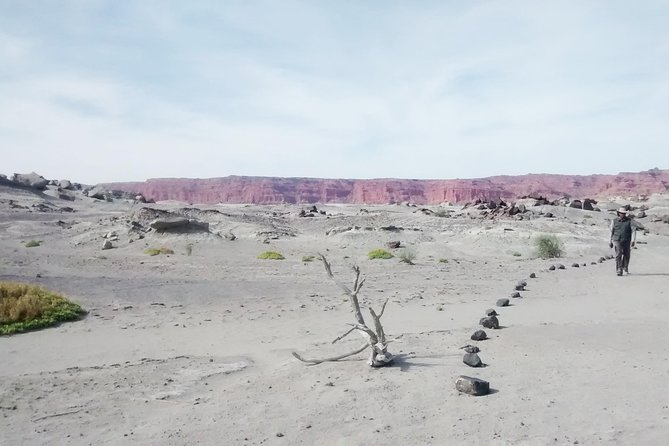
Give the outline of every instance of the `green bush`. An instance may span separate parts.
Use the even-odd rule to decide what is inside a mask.
[[[541,235],[535,240],[535,244],[537,252],[538,257],[543,258],[558,258],[562,256],[563,252],[562,245],[558,238],[554,235]]]
[[[515,251],[511,254],[515,257],[520,257],[523,255],[519,252]]]
[[[174,251],[171,249],[163,247],[159,248],[149,248],[144,251],[144,253],[150,255],[150,256],[154,256],[162,254],[174,254]]]
[[[438,261],[440,263],[449,263],[449,260],[445,258],[439,258]]]
[[[371,251],[368,253],[368,257],[370,260],[379,259],[388,259],[393,258],[393,254],[383,249],[378,249]]]
[[[25,243],[25,247],[29,247],[27,248],[33,247],[37,247],[41,245],[42,241],[40,240],[31,240]]]
[[[281,253],[272,251],[267,251],[258,255],[257,259],[278,260],[284,260],[285,258]]]
[[[0,282],[0,335],[13,334],[52,326],[61,322],[75,320],[85,313],[79,305],[71,302],[61,295],[48,291],[37,286],[27,284],[10,282]]]
[[[312,262],[315,258],[315,256],[311,255],[307,255],[309,256],[303,256],[302,259],[303,262]]]

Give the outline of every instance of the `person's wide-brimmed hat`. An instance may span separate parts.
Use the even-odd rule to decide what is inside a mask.
[[[622,207],[617,210],[617,213],[626,214],[628,213],[628,210],[624,207]]]

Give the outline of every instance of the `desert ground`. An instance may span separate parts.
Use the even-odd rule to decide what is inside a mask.
[[[653,219],[669,213],[669,197],[653,196],[642,204],[648,208],[630,266],[631,274],[617,278],[612,259],[599,263],[599,257],[610,255],[607,226],[614,208],[629,202],[620,198],[599,203],[600,212],[545,205],[529,207],[523,218],[484,218],[474,206],[319,205],[315,217],[299,217],[307,205],[193,205],[171,202],[146,204],[120,199],[109,202],[80,196],[72,203],[32,190],[0,186],[0,280],[32,282],[66,295],[89,312],[81,320],[38,331],[0,337],[0,444],[310,445],[450,445],[461,444],[528,445],[666,444],[669,432],[669,225]],[[338,280],[351,284],[354,278],[351,267],[357,264],[367,279],[359,295],[365,313],[389,300],[382,320],[395,358],[391,367],[369,368],[366,352],[340,361],[308,366],[292,356],[293,350],[306,357],[330,356],[353,350],[361,341],[355,333],[332,345],[355,321],[348,301],[318,260],[303,261],[320,253],[327,257]],[[144,208],[161,209],[209,222],[209,230],[184,233],[140,232],[131,223],[153,215]],[[534,240],[541,234],[556,234],[565,246],[563,258],[542,260],[534,255]],[[490,381],[491,394],[477,397],[457,392],[454,381],[462,374]],[[496,308],[502,328],[486,331],[490,339],[474,343],[470,338],[487,308]],[[485,367],[471,368],[461,361],[465,344],[477,344]],[[518,280],[527,280],[527,289],[507,307],[494,307],[497,300],[511,295]],[[390,260],[369,260],[366,253],[381,247],[397,254]],[[266,250],[279,251],[286,260],[257,259]],[[148,256],[145,249],[171,248],[175,254]],[[403,249],[415,254],[414,266],[398,260]],[[41,247],[26,248],[25,241],[42,240]],[[400,241],[403,248],[387,249],[390,241]],[[112,240],[113,249],[101,250],[104,241]],[[566,269],[548,270],[561,263]]]

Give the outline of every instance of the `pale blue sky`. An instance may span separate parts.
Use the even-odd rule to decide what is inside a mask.
[[[669,168],[669,2],[663,1],[221,1],[64,0],[60,1],[0,0],[0,174],[35,170],[44,175],[92,183],[158,177],[210,177],[232,175],[295,176],[351,178],[472,178],[499,174],[548,173],[582,174]]]

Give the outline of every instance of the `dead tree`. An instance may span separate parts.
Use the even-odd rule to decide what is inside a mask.
[[[393,356],[387,350],[387,344],[391,341],[387,341],[383,327],[380,320],[388,302],[388,298],[384,303],[378,316],[373,309],[369,307],[369,311],[374,323],[374,330],[368,327],[365,321],[361,311],[358,299],[358,295],[366,279],[360,277],[360,270],[358,266],[354,266],[355,278],[354,284],[352,289],[337,280],[334,276],[331,269],[331,265],[323,255],[318,254],[323,263],[327,274],[344,292],[347,296],[351,305],[356,320],[356,324],[350,324],[352,328],[331,342],[336,343],[351,333],[356,331],[362,335],[366,340],[365,344],[354,351],[337,356],[319,359],[308,359],[304,358],[295,352],[291,353],[299,360],[311,364],[317,364],[328,361],[336,361],[359,353],[371,347],[370,359],[369,357],[368,364],[373,367],[379,367],[387,365],[392,362]]]

